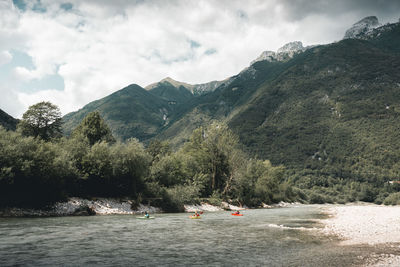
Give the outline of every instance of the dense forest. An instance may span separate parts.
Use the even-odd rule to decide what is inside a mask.
[[[297,180],[298,173],[294,174],[282,165],[274,166],[266,159],[251,158],[245,153],[237,135],[232,132],[225,123],[213,121],[206,127],[201,127],[193,131],[190,138],[179,149],[173,150],[167,141],[152,140],[146,147],[136,139],[130,139],[123,142],[115,140],[109,128],[97,111],[89,113],[73,131],[69,137],[63,136],[61,130],[61,115],[58,107],[48,102],[42,102],[30,107],[18,124],[16,132],[0,128],[0,202],[1,206],[41,207],[75,196],[87,198],[98,197],[128,197],[139,203],[145,202],[162,208],[166,211],[183,211],[183,204],[197,203],[204,201],[217,205],[223,200],[238,205],[245,205],[253,207],[283,201],[296,201],[312,203],[363,201],[390,204],[400,203],[400,186],[380,179],[362,180],[346,179],[320,179],[314,174],[305,173]]]

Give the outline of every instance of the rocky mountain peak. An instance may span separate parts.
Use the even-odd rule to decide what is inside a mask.
[[[193,85],[187,83],[181,82],[175,80],[170,77],[166,77],[160,81],[149,85],[145,87],[145,89],[150,90],[158,86],[163,83],[168,83],[177,88],[181,86],[182,86],[188,89],[188,90],[192,90],[193,86]]]
[[[368,16],[357,22],[349,29],[347,30],[345,34],[344,39],[350,39],[359,38],[370,33],[371,32],[376,28],[381,26],[376,16]]]
[[[301,51],[305,49],[303,46],[302,42],[298,41],[293,41],[295,42],[290,42],[286,44],[277,50],[277,53],[287,53]]]
[[[302,42],[298,41],[293,41],[295,42],[290,42],[286,44],[277,50],[277,52],[269,51],[265,51],[261,53],[261,54],[258,58],[251,62],[250,66],[251,65],[256,62],[266,60],[271,62],[278,61],[285,61],[291,58],[296,54],[304,51],[308,49],[310,47],[303,47],[303,46]]]

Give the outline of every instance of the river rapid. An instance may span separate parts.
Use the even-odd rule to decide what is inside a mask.
[[[283,208],[248,210],[241,211],[245,216],[232,216],[228,211],[206,212],[201,219],[194,220],[189,218],[189,214],[182,213],[174,214],[155,214],[155,220],[139,220],[137,215],[115,215],[84,217],[16,218],[0,218],[0,266],[22,265],[27,266],[137,266],[299,266],[352,266],[363,265],[371,253],[379,253],[379,248],[359,245],[345,246],[340,245],[336,237],[323,235],[320,230],[324,226],[319,222],[327,216],[321,206],[292,206]]]

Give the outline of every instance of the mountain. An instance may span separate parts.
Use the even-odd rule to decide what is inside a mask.
[[[295,55],[303,52],[315,46],[311,46],[303,47],[303,46],[302,42],[298,41],[293,41],[295,42],[290,42],[286,44],[282,47],[277,50],[277,52],[270,51],[266,51],[262,52],[260,56],[258,58],[251,62],[251,65],[255,63],[255,62],[262,61],[266,60],[272,62],[281,61],[285,61],[289,60],[295,56]]]
[[[348,39],[361,38],[371,33],[373,30],[381,25],[378,20],[376,16],[368,16],[370,17],[366,17],[363,19],[354,24],[351,28],[347,30],[345,34],[344,39]]]
[[[167,78],[144,89],[133,85],[100,100],[91,103],[78,112],[66,116],[70,129],[80,121],[87,112],[98,109],[109,124],[114,133],[122,139],[137,137],[143,141],[153,138],[168,140],[175,146],[182,144],[196,127],[207,124],[214,119],[225,121],[239,135],[241,142],[249,154],[259,158],[270,159],[273,164],[284,164],[288,169],[291,180],[304,187],[322,186],[331,181],[338,183],[343,180],[376,182],[400,177],[400,23],[380,25],[375,17],[369,17],[356,23],[346,32],[344,40],[330,44],[304,48],[300,42],[294,42],[283,47],[276,52],[265,52],[248,67],[236,75],[221,81],[197,85],[183,83]],[[135,97],[131,97],[130,91],[135,92]]]
[[[91,102],[76,112],[69,113],[63,117],[63,129],[66,134],[70,134],[73,129],[77,126],[88,113],[95,111],[99,111],[102,116],[111,129],[114,136],[123,140],[133,137],[139,138],[141,140],[145,140],[153,137],[162,126],[168,123],[168,117],[175,105],[163,97],[154,94],[135,84],[132,84],[108,96],[96,101]]]
[[[125,140],[134,137],[142,141],[146,141],[153,137],[169,124],[176,114],[180,114],[182,107],[188,105],[195,96],[193,92],[196,86],[176,81],[168,77],[156,83],[150,85],[145,88],[133,84],[99,100],[91,102],[78,111],[67,114],[63,118],[63,130],[68,136],[89,112],[99,111],[102,116],[111,129],[114,136],[121,140]]]
[[[236,76],[230,78],[230,83],[221,86],[211,94],[197,98],[196,104],[183,115],[167,126],[157,137],[169,140],[174,144],[182,143],[193,128],[205,124],[214,119],[223,120],[237,133],[250,154],[258,157],[270,159],[273,164],[283,164],[291,170],[294,179],[300,179],[302,183],[319,183],[314,177],[325,177],[323,181],[327,179],[347,179],[375,181],[379,179],[389,180],[400,176],[400,102],[400,33],[400,23],[394,23],[375,28],[367,34],[369,38],[360,38],[362,34],[332,44],[313,47],[301,52],[293,54],[292,58],[281,61],[269,59],[254,61],[252,65]]]
[[[162,98],[170,102],[173,102],[174,105],[183,103],[194,97],[191,90],[193,86],[188,84],[179,82],[172,79],[168,77],[164,79],[157,83],[150,85],[144,88],[153,94]]]
[[[196,96],[208,93],[213,91],[217,88],[222,84],[226,82],[226,80],[222,81],[212,81],[207,83],[199,84],[194,84],[194,85],[177,81],[169,77],[163,79],[159,82],[151,84],[144,88],[153,92],[154,88],[161,87],[165,84],[168,84],[178,89],[179,88],[184,88],[191,92],[192,94]]]
[[[18,123],[18,120],[14,118],[2,110],[0,108],[0,126],[1,126],[8,130],[15,130]]]

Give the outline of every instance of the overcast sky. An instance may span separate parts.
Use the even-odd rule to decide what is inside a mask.
[[[176,80],[194,84],[223,79],[238,73],[265,50],[275,51],[289,41],[302,41],[304,45],[323,44],[340,40],[351,25],[366,16],[376,15],[381,23],[397,22],[400,16],[400,0],[320,0],[245,0],[241,1],[229,0],[170,0],[148,1],[134,0],[61,0],[0,0],[0,109],[16,117],[20,117],[30,105],[43,101],[50,101],[60,107],[63,114],[77,110],[89,102],[105,96],[132,83],[145,86],[168,76]]]

